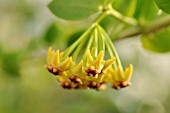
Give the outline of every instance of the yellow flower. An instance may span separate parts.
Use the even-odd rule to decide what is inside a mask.
[[[115,57],[114,57],[109,60],[105,61],[103,60],[104,56],[103,50],[102,52],[101,50],[97,57],[98,58],[94,59],[93,58],[90,51],[88,51],[87,55],[86,70],[88,76],[92,76],[93,77],[98,78],[98,74],[102,74],[105,73],[105,72],[109,66],[113,64],[116,59]]]
[[[62,75],[62,71],[63,72],[70,69],[72,67],[73,63],[72,59],[73,58],[69,57],[64,60],[62,60],[62,57],[64,53],[63,52],[61,53],[60,54],[58,49],[56,52],[52,50],[51,46],[48,51],[47,62],[46,68],[50,71],[48,72],[50,72],[55,75]]]
[[[57,76],[58,81],[59,80],[61,87],[65,88],[66,89],[71,89],[75,88],[73,89],[82,88],[86,88],[88,87],[83,84],[85,84],[84,80],[85,82],[85,78],[86,74],[85,76],[85,71],[83,71],[84,67],[83,65],[83,61],[82,61],[77,65],[78,64],[74,63],[73,64],[70,68],[70,69],[63,71],[62,76]]]
[[[113,88],[118,89],[125,87],[131,84],[129,81],[131,77],[132,74],[133,66],[131,65],[123,72],[120,67],[120,66],[116,69],[117,70],[113,69],[112,64],[115,62],[116,58],[114,58],[114,57],[110,59],[105,61],[104,58],[104,52],[102,51],[101,50],[96,58],[95,59],[92,55],[90,51],[89,50],[86,56],[85,55],[86,59],[81,60],[78,64],[73,61],[71,57],[69,57],[65,59],[63,59],[63,54],[65,53],[60,53],[59,50],[55,51],[51,49],[53,48],[49,48],[48,53],[47,59],[47,63],[46,67],[48,70],[50,72],[55,75],[59,75],[56,77],[60,84],[60,86],[66,89],[86,89],[90,88],[91,89],[102,90],[106,88],[106,84],[110,82],[113,84]]]
[[[65,88],[66,89],[89,89],[102,90],[106,88],[106,84],[111,83],[113,88],[117,90],[128,86],[131,85],[130,79],[131,79],[133,68],[132,64],[127,68],[124,70],[122,69],[121,62],[114,46],[111,40],[105,31],[99,24],[95,24],[86,31],[68,48],[67,48],[65,52],[60,52],[59,50],[55,51],[50,47],[48,51],[47,62],[46,68],[47,68],[50,73],[52,73],[59,82],[61,87]],[[103,51],[107,51],[108,55],[109,55],[110,59],[106,60],[104,60],[105,55]],[[78,64],[77,62],[79,59],[76,59],[79,54],[82,59]],[[81,55],[82,51],[80,50],[85,50],[85,51],[84,55]],[[71,55],[73,55],[73,61],[71,56]]]
[[[114,58],[114,57],[106,61],[102,58],[104,58],[104,52],[102,51],[101,50],[96,58],[93,58],[91,53],[92,52],[88,51],[87,55],[86,68],[85,66],[86,76],[86,81],[89,88],[98,89],[96,90],[101,90],[105,89],[106,82],[103,81],[104,77],[106,76],[106,72],[109,66],[110,66],[115,62],[116,58]]]
[[[120,67],[119,65],[116,71],[112,68],[109,68],[107,74],[109,75],[107,77],[110,79],[113,85],[112,87],[118,90],[125,87],[132,85],[131,84],[130,80],[132,75],[133,70],[133,66],[130,64],[131,65],[127,68],[126,68],[124,72],[123,72]]]

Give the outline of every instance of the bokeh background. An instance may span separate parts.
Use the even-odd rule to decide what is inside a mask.
[[[48,47],[51,46],[54,48],[64,50],[78,36],[82,33],[82,31],[90,25],[91,18],[84,21],[70,22],[62,20],[56,17],[48,10],[47,5],[51,0],[1,0],[0,3],[0,113],[170,113],[170,53],[162,54],[155,53],[145,50],[144,49],[140,41],[140,37],[134,37],[114,42],[121,59],[124,66],[128,66],[130,64],[134,64],[134,72],[132,80],[133,86],[127,88],[120,91],[116,91],[112,89],[108,89],[104,91],[82,90],[65,90],[60,87],[54,77],[50,75],[44,67],[46,63],[46,55]],[[105,29],[110,33],[109,29]],[[114,27],[110,28],[114,30]]]

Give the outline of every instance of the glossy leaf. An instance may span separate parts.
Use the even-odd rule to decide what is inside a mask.
[[[48,6],[49,8],[53,13],[54,14],[58,17],[59,17],[63,19],[70,20],[77,20],[84,19],[90,16],[95,13],[99,10],[99,6],[101,6],[104,0],[53,0]]]
[[[163,10],[164,12],[169,13],[170,13],[170,0],[155,0],[155,1],[159,8]]]
[[[157,52],[163,53],[168,52],[170,51],[170,36],[169,38],[170,34],[170,30],[168,29],[154,34],[146,35],[148,36],[143,36],[142,39],[143,46],[144,48],[152,51]]]

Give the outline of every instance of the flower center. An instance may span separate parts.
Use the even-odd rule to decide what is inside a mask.
[[[92,66],[90,68],[86,69],[87,74],[88,76],[97,77],[97,75],[101,73],[101,71],[94,68],[96,67]]]
[[[61,73],[62,72],[58,69],[54,67],[50,66],[46,66],[46,67],[50,73],[51,73],[56,76],[56,75],[60,75]]]

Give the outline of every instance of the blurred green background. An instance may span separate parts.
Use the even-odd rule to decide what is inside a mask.
[[[50,75],[44,67],[46,63],[46,55],[48,47],[51,46],[54,48],[63,50],[79,36],[82,31],[90,25],[91,19],[88,19],[82,22],[81,21],[75,22],[70,22],[59,19],[52,14],[47,7],[47,5],[51,0],[1,0],[0,3],[0,113],[170,113],[170,63],[170,53],[162,54],[154,53],[143,49],[140,37],[136,37],[117,41],[114,43],[124,66],[128,66],[130,64],[134,64],[134,72],[132,80],[133,85],[120,91],[116,91],[112,89],[108,89],[104,91],[82,90],[65,90],[60,87],[54,77]]]

